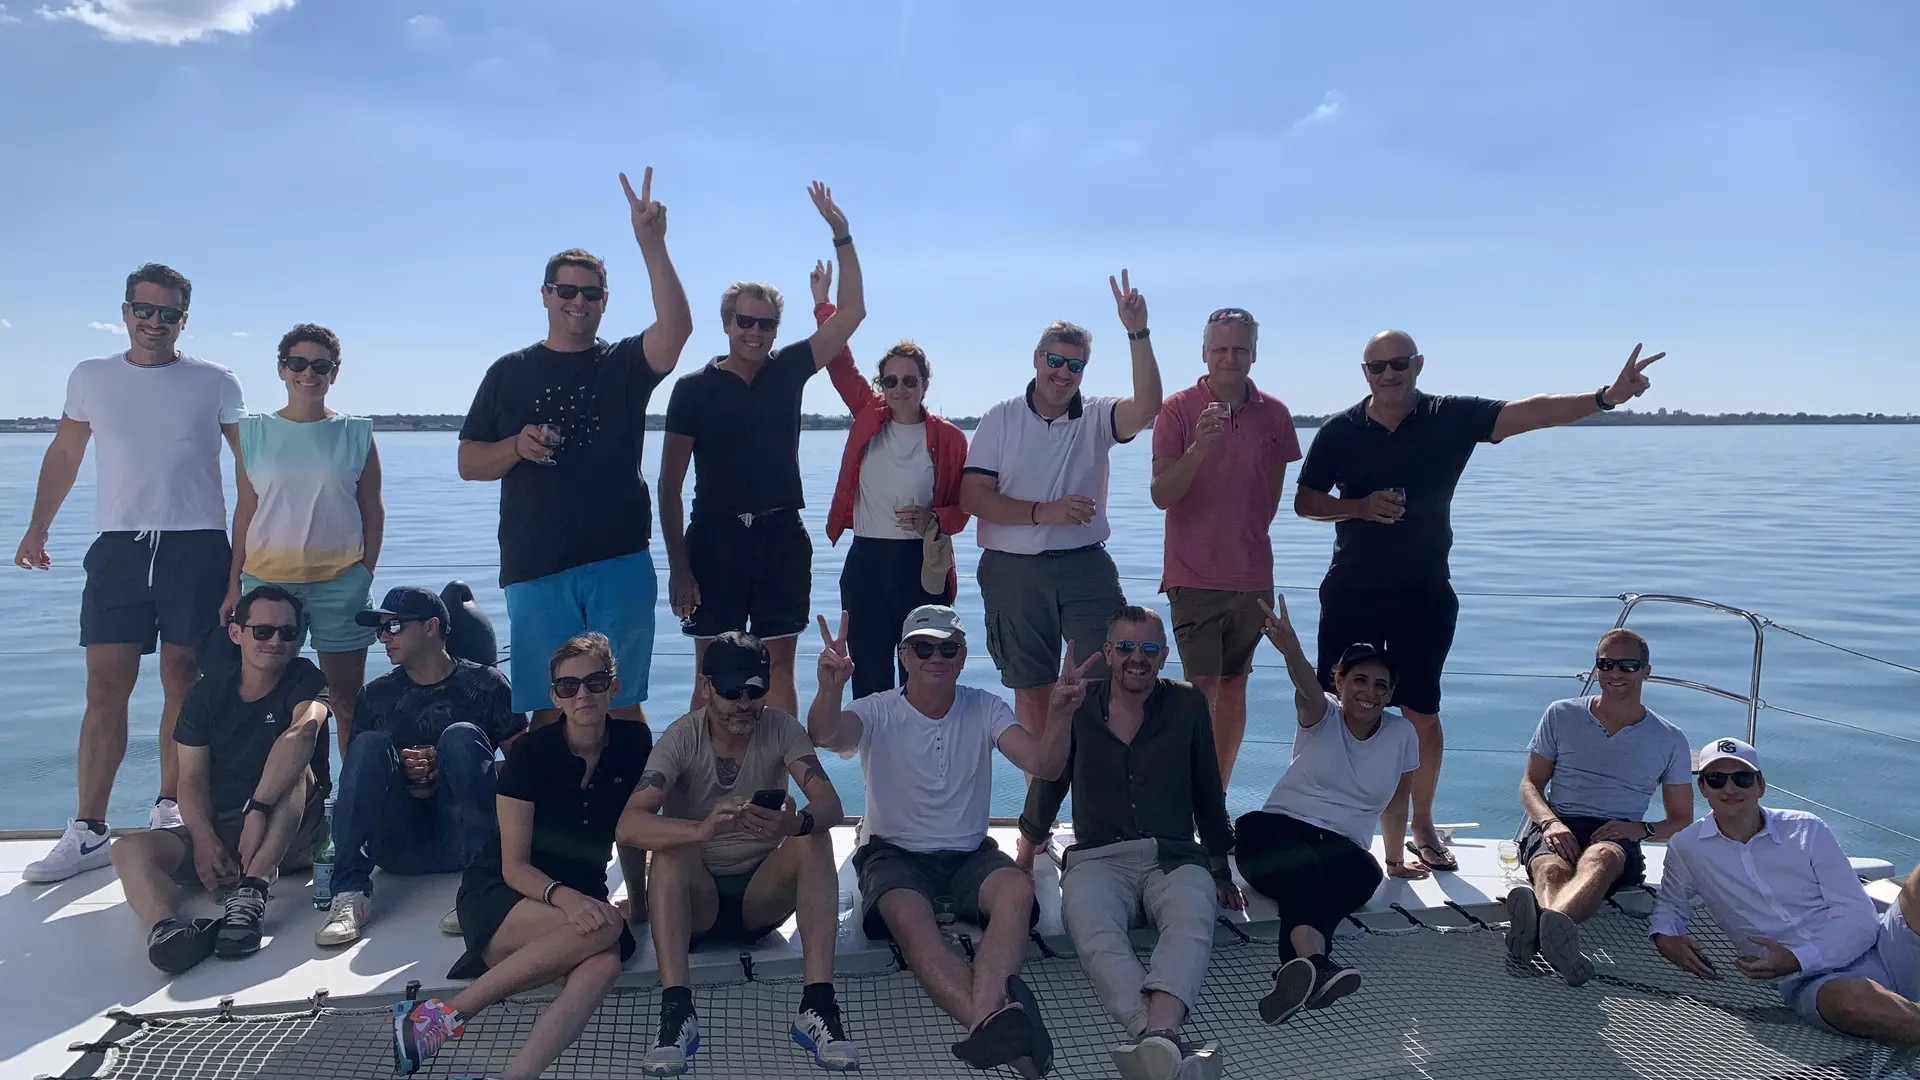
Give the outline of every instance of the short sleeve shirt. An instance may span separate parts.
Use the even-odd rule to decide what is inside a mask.
[[[719,782],[716,755],[704,713],[686,714],[668,727],[651,753],[645,771],[650,783],[657,772],[667,792],[661,813],[676,819],[702,820],[721,799],[736,794],[747,798],[759,791],[773,789],[787,790],[790,766],[815,754],[805,728],[793,716],[769,707],[763,710],[731,784]],[[701,845],[703,863],[712,874],[723,876],[752,872],[780,841],[762,840],[729,825]]]
[[[1031,381],[1024,396],[997,403],[982,417],[970,441],[964,472],[995,477],[999,494],[1020,501],[1045,502],[1076,494],[1094,499],[1095,513],[1086,524],[997,524],[981,519],[977,527],[977,540],[982,549],[1020,554],[1070,550],[1105,542],[1111,534],[1107,513],[1110,450],[1117,442],[1113,417],[1120,398],[1074,396],[1064,414],[1048,420],[1033,409],[1033,385]]]
[[[810,341],[803,340],[773,351],[751,382],[719,366],[721,357],[676,381],[666,413],[666,432],[692,438],[695,479],[693,515],[765,514],[776,510],[797,510],[804,506],[798,455],[802,395],[806,384],[817,371]]]
[[[1364,849],[1370,847],[1377,819],[1394,795],[1403,775],[1419,765],[1417,735],[1411,723],[1398,715],[1383,713],[1377,730],[1365,741],[1355,737],[1341,715],[1336,698],[1326,694],[1327,711],[1316,725],[1295,730],[1291,763],[1263,808],[1346,836]]]
[[[1406,516],[1390,525],[1354,520],[1336,522],[1333,558],[1325,581],[1329,586],[1380,590],[1406,585],[1443,584],[1449,577],[1448,558],[1452,542],[1450,507],[1455,488],[1477,444],[1493,441],[1493,430],[1505,402],[1483,398],[1417,394],[1414,409],[1391,431],[1367,415],[1365,401],[1329,418],[1316,434],[1299,473],[1299,486],[1351,500],[1396,486],[1406,489]]]
[[[255,702],[242,701],[239,690],[240,666],[237,662],[209,673],[190,689],[182,705],[174,736],[179,745],[209,748],[210,807],[216,812],[240,809],[253,794],[275,741],[289,729],[298,706],[311,700],[331,709],[326,680],[317,665],[303,657],[293,658],[272,690]],[[329,765],[329,724],[324,722],[315,741],[310,764],[321,797],[331,791]]]
[[[69,377],[63,415],[90,425],[96,460],[96,528],[100,531],[178,531],[226,529],[227,521],[220,462],[223,425],[238,423],[244,408],[240,384],[231,369],[183,353],[170,363],[153,366],[133,364],[124,352],[80,362]]]
[[[355,732],[384,731],[398,747],[424,747],[434,745],[447,728],[456,723],[469,723],[481,729],[496,748],[527,728],[527,718],[511,709],[511,687],[503,674],[496,669],[461,659],[448,677],[434,684],[416,684],[401,667],[370,681],[360,694],[354,716]]]
[[[942,719],[925,716],[906,699],[904,687],[856,699],[847,707],[864,722],[858,748],[867,794],[867,806],[862,825],[863,840],[879,837],[910,851],[972,851],[985,839],[990,821],[993,754],[1000,737],[1018,722],[1011,709],[1000,697],[973,687],[957,686],[954,702]]]
[[[501,480],[499,537],[502,587],[647,549],[651,538],[652,504],[641,470],[649,395],[664,377],[647,363],[641,335],[571,353],[556,352],[542,343],[503,356],[487,370],[460,431],[462,441],[497,442],[516,435],[527,425],[556,424],[564,440],[554,453],[551,466],[518,460]]]
[[[574,754],[565,741],[565,722],[551,723],[515,741],[497,778],[496,791],[501,796],[534,804],[530,862],[534,868],[581,894],[604,901],[609,897],[606,871],[613,854],[616,825],[641,774],[654,743],[650,730],[643,722],[608,719],[608,739],[591,778],[585,775],[586,762]],[[503,855],[497,835],[475,859],[471,868],[499,874]]]
[[[1529,751],[1555,763],[1554,773],[1545,789],[1549,807],[1564,815],[1632,821],[1643,820],[1660,785],[1693,783],[1690,741],[1680,729],[1649,709],[1641,720],[1609,736],[1592,711],[1589,697],[1556,701],[1547,707],[1533,735]]]
[[[1271,590],[1274,582],[1272,548],[1269,531],[1280,502],[1269,477],[1272,472],[1302,457],[1293,418],[1284,403],[1249,383],[1247,400],[1234,405],[1226,417],[1224,434],[1204,458],[1189,490],[1166,511],[1162,589],[1184,587],[1245,592]],[[1195,384],[1166,398],[1153,428],[1152,455],[1155,459],[1180,458],[1194,445],[1201,415],[1216,400],[1204,376]]]

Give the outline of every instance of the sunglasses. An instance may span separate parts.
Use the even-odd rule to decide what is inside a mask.
[[[1228,307],[1217,310],[1208,316],[1207,323],[1228,322],[1244,322],[1251,323],[1255,320],[1250,313],[1242,309]]]
[[[916,389],[922,384],[919,376],[910,374],[904,376],[888,375],[878,378],[879,385],[885,389],[892,389],[898,386],[903,386],[908,389]]]
[[[1724,789],[1730,779],[1738,788],[1747,789],[1754,787],[1759,779],[1759,773],[1748,770],[1740,770],[1729,773],[1718,771],[1700,773],[1700,780],[1708,787],[1716,790]]]
[[[598,694],[607,692],[611,686],[613,677],[611,672],[603,670],[591,673],[584,677],[563,677],[552,679],[551,688],[554,695],[563,699],[570,699],[576,696],[583,687],[590,693]]]
[[[562,300],[571,300],[577,297],[582,297],[589,302],[600,302],[606,298],[607,290],[602,286],[580,286],[569,284],[550,284],[546,287]]]
[[[1370,373],[1377,375],[1381,374],[1390,367],[1397,372],[1403,372],[1408,370],[1419,354],[1397,357],[1386,360],[1365,362],[1365,366]]]
[[[391,617],[375,625],[377,635],[395,636],[403,632],[408,625],[424,621],[420,619],[397,617]]]
[[[738,329],[745,330],[757,327],[764,332],[772,333],[776,331],[780,321],[778,317],[770,318],[759,318],[735,312],[734,318],[735,325]]]
[[[1644,661],[1635,658],[1615,659],[1601,657],[1595,659],[1595,667],[1601,672],[1610,672],[1616,669],[1627,674],[1638,673],[1644,666]]]
[[[130,303],[131,312],[137,320],[151,319],[157,314],[161,322],[169,325],[178,324],[184,317],[186,313],[184,309],[141,302]]]
[[[1070,359],[1055,353],[1047,353],[1045,357],[1047,364],[1050,368],[1058,368],[1065,366],[1070,373],[1080,374],[1086,365],[1086,359]]]
[[[943,659],[952,659],[957,657],[964,647],[960,642],[946,641],[937,644],[925,642],[917,642],[909,646],[918,659],[925,660],[932,658],[937,651]]]
[[[1144,656],[1150,659],[1159,655],[1165,650],[1165,646],[1158,642],[1138,642],[1122,639],[1108,643],[1120,655],[1130,655],[1137,650]]]
[[[294,642],[300,637],[301,627],[296,625],[253,624],[242,624],[242,628],[250,630],[254,641],[265,642],[272,640],[277,634],[283,642]]]
[[[330,375],[339,368],[339,362],[331,359],[310,360],[304,357],[286,356],[279,359],[280,364],[295,373],[302,373],[311,368],[316,374],[324,377]]]
[[[767,688],[753,685],[745,685],[729,691],[721,691],[716,688],[714,692],[718,697],[730,701],[737,701],[743,698],[751,701],[763,698],[768,692]]]

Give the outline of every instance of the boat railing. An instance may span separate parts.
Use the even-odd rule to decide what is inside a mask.
[[[1760,695],[1765,635],[1768,620],[1750,611],[1706,599],[1675,594],[1648,594],[1626,593],[1619,596],[1622,606],[1614,628],[1625,628],[1634,609],[1643,603],[1657,603],[1696,607],[1740,618],[1749,624],[1753,634],[1753,647],[1749,686],[1744,694],[1694,680],[1655,674],[1649,675],[1647,681],[1706,693],[1745,705],[1747,717],[1746,742],[1758,746],[1758,713],[1765,705]],[[1582,695],[1590,689],[1595,677],[1590,668],[1582,679]]]

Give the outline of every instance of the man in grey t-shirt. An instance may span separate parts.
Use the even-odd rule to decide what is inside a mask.
[[[1535,732],[1518,793],[1527,818],[1520,842],[1520,857],[1533,885],[1516,885],[1506,898],[1511,924],[1507,937],[1508,953],[1515,962],[1528,963],[1537,949],[1571,986],[1588,980],[1593,966],[1579,951],[1577,924],[1591,917],[1609,893],[1641,883],[1646,865],[1639,845],[1646,840],[1665,841],[1692,822],[1691,750],[1683,732],[1641,704],[1641,692],[1650,673],[1650,651],[1644,637],[1618,627],[1600,637],[1594,671],[1599,697],[1559,700],[1548,707]],[[1660,822],[1644,820],[1655,788],[1660,790],[1665,816]]]

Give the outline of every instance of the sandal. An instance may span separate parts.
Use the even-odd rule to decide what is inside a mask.
[[[1405,842],[1405,850],[1417,858],[1432,871],[1441,872],[1457,872],[1459,868],[1457,860],[1447,848],[1435,845],[1422,845],[1410,839]],[[1438,859],[1429,857],[1428,852],[1433,852],[1439,855]]]

